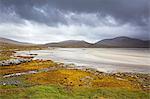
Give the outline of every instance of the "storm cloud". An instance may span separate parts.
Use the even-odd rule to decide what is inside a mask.
[[[135,38],[145,39],[149,39],[149,29],[150,19],[149,12],[150,14],[149,7],[150,5],[149,0],[0,0],[0,36],[17,40],[22,41],[36,43],[42,43],[60,41],[72,39],[81,40],[85,40],[91,42],[95,42],[99,40],[107,38],[111,38],[119,36],[127,36]]]

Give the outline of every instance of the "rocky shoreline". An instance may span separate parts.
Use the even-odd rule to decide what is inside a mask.
[[[14,56],[16,55],[11,56],[12,58],[13,59],[4,60],[0,61],[0,66],[5,66],[18,65],[22,63],[33,61],[31,60],[38,54],[28,54],[30,55],[22,56]],[[16,53],[16,52],[15,51],[15,53]]]

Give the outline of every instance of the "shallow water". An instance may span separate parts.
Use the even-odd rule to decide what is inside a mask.
[[[78,66],[85,66],[89,68],[94,68],[100,71],[109,72],[129,72],[146,73],[150,73],[150,60],[149,62],[150,56],[150,50],[146,49],[136,48],[132,49],[134,48],[55,48],[57,49],[43,50],[33,50],[29,52],[30,51],[21,51],[17,52],[17,55],[25,55],[30,53],[31,54],[39,54],[33,59],[51,59],[58,62],[68,63],[72,63]]]

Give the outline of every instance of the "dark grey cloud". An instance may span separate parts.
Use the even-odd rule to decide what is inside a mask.
[[[0,36],[21,40],[25,41],[29,41],[34,43],[40,40],[39,44],[40,43],[44,43],[50,41],[60,41],[68,39],[75,39],[86,40],[92,42],[94,42],[101,39],[114,37],[119,36],[127,36],[144,39],[149,39],[149,30],[150,18],[149,14],[150,12],[149,8],[150,4],[149,0],[0,0]]]
[[[57,10],[59,10],[66,14],[67,11],[71,12],[82,13],[99,13],[100,17],[111,16],[115,18],[118,22],[122,23],[122,24],[127,22],[132,23],[139,25],[147,25],[147,23],[149,16],[148,10],[149,10],[148,6],[149,2],[149,0],[0,0],[1,5],[2,5],[5,7],[13,7],[13,8],[18,15],[23,18],[40,22],[49,23],[66,23],[65,19],[64,18]],[[34,9],[35,7],[41,9],[47,13],[48,15],[46,16],[42,13]]]

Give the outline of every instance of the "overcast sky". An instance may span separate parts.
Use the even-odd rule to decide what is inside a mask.
[[[111,38],[119,36],[127,36],[135,38],[139,38],[145,40],[149,39],[150,35],[149,36],[150,12],[150,0],[0,0],[0,37],[3,37],[12,39],[25,42],[37,43],[41,43],[54,42],[68,40],[84,40],[90,42],[95,42],[107,38]]]

